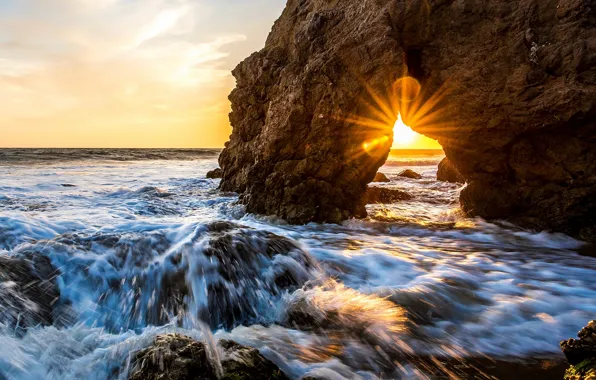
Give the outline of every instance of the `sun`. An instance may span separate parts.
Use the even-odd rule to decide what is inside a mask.
[[[416,140],[418,134],[409,127],[403,121],[401,114],[398,114],[398,117],[394,125],[393,130],[394,135],[393,140],[393,148],[397,148],[407,146],[412,143]]]

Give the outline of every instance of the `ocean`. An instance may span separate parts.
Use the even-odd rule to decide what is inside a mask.
[[[436,181],[437,165],[443,157],[442,151],[394,151],[381,169],[392,181],[379,185],[408,191],[414,199],[393,204],[368,206],[369,218],[336,224],[292,226],[277,218],[247,214],[235,194],[217,191],[219,180],[205,179],[206,172],[217,167],[218,149],[175,150],[93,149],[1,149],[0,154],[0,256],[6,258],[46,258],[51,264],[59,296],[52,301],[53,324],[21,325],[24,311],[38,307],[23,295],[14,293],[15,282],[0,271],[0,295],[5,300],[0,311],[0,379],[125,379],[134,353],[148,346],[158,333],[175,331],[196,338],[230,339],[257,348],[293,378],[319,374],[331,379],[419,378],[425,371],[413,357],[433,357],[457,360],[464,358],[562,358],[558,342],[571,337],[596,314],[596,258],[580,255],[583,243],[565,235],[525,230],[510,224],[466,217],[459,211],[457,199],[462,186]],[[423,175],[419,180],[398,177],[406,167]],[[262,246],[291,252],[286,255],[263,254]],[[295,310],[308,311],[309,318],[299,317]]]

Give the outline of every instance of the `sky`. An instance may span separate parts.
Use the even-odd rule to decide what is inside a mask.
[[[280,16],[286,0],[0,0],[0,147],[222,147],[231,132],[228,119],[229,107],[227,96],[235,84],[230,72],[244,57],[262,48],[273,23]]]

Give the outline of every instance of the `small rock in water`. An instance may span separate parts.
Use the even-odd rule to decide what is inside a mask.
[[[372,182],[386,182],[384,183],[390,182],[390,181],[386,175],[384,173],[378,172],[375,176]]]
[[[421,179],[422,177],[421,175],[409,169],[407,169],[398,174],[400,177],[404,177],[414,179]]]
[[[465,183],[466,181],[464,177],[462,176],[449,159],[446,156],[439,164],[437,174],[437,180],[446,182],[457,183]]]
[[[364,199],[365,204],[386,204],[395,203],[399,201],[409,200],[413,198],[409,193],[399,190],[395,189],[391,189],[379,187],[368,187],[365,194]]]
[[[136,354],[129,380],[149,380],[153,379],[184,380],[197,379],[208,380],[227,379],[231,380],[258,379],[284,380],[288,378],[277,366],[260,354],[258,350],[238,344],[232,341],[221,340],[217,343],[220,350],[221,368],[217,368],[214,364],[208,348],[205,344],[179,334],[165,334],[157,336],[152,346],[140,351]],[[223,369],[223,374],[217,375]]]
[[[61,184],[62,187],[76,187],[76,185],[70,184],[64,183],[66,184]]]
[[[223,174],[223,170],[221,168],[217,168],[215,169],[210,171],[206,174],[206,178],[211,179],[218,179],[222,178]]]
[[[596,380],[596,321],[592,321],[578,333],[579,339],[571,339],[561,342],[560,345],[568,361],[572,366],[566,371],[565,380]]]

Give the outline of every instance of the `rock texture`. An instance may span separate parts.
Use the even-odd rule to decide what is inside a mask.
[[[0,256],[0,323],[7,325],[18,330],[39,325],[51,325],[55,322],[54,306],[60,297],[60,292],[55,282],[56,272],[47,258],[42,256],[33,257],[29,260],[24,258]]]
[[[578,334],[579,339],[571,339],[561,342],[561,347],[568,361],[571,365],[565,376],[565,380],[596,380],[596,321],[591,321],[588,325],[581,330]]]
[[[389,204],[399,202],[399,201],[410,200],[413,198],[409,193],[399,190],[395,189],[391,189],[379,187],[368,187],[363,198],[364,205],[371,204]]]
[[[469,184],[461,195],[462,208],[469,214],[492,218],[507,218],[530,227],[562,231],[588,240],[596,237],[596,102],[596,5],[594,0],[331,0],[289,0],[283,13],[274,26],[264,49],[244,60],[233,72],[238,85],[231,95],[233,132],[219,160],[223,171],[222,190],[239,192],[249,212],[278,215],[291,222],[336,222],[346,218],[366,214],[361,201],[367,186],[385,160],[392,142],[392,127],[398,112],[413,129],[439,141],[448,156]]]
[[[221,168],[217,168],[208,172],[207,171],[206,178],[209,179],[217,179],[222,178],[223,172]]]
[[[415,179],[420,179],[423,177],[418,173],[417,173],[410,169],[406,169],[398,174],[398,176],[406,178]]]
[[[464,183],[466,182],[465,178],[461,175],[457,169],[450,160],[446,156],[439,164],[437,174],[437,180],[446,182],[457,183]]]
[[[379,172],[375,175],[375,176],[372,182],[386,183],[390,182],[389,178],[383,173]]]
[[[175,334],[158,335],[152,346],[137,353],[129,376],[129,380],[226,380],[259,379],[282,380],[288,379],[277,366],[262,356],[258,350],[243,346],[232,341],[222,340],[218,342],[218,347],[212,347],[219,352],[211,352],[208,346],[183,335]],[[214,364],[219,358],[220,366]]]

